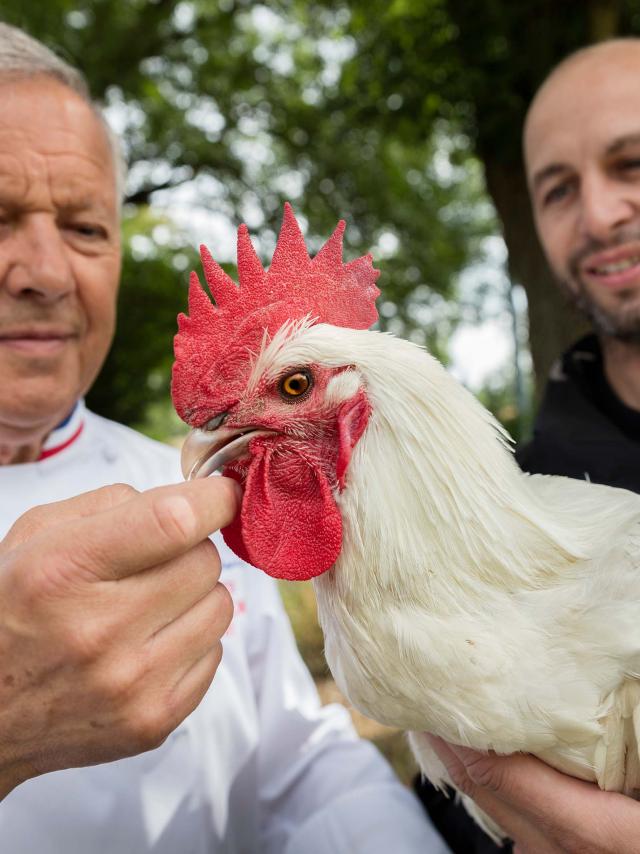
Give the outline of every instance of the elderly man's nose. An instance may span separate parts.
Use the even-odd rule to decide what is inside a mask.
[[[14,240],[8,270],[5,276],[4,286],[14,296],[30,296],[44,302],[54,302],[68,295],[74,288],[74,281],[65,243],[56,222],[51,217],[34,217],[20,229]]]
[[[581,203],[581,225],[584,236],[601,241],[606,241],[615,231],[631,221],[637,216],[636,207],[625,186],[603,180],[594,180],[583,183]]]

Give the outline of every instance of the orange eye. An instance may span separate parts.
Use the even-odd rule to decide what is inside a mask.
[[[298,399],[305,395],[310,389],[312,385],[312,378],[309,372],[299,370],[283,378],[280,383],[280,391],[283,397],[288,400]]]

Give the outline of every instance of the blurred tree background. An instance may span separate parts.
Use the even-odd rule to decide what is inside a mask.
[[[187,273],[196,263],[194,247],[204,239],[219,259],[233,262],[232,226],[246,220],[266,262],[272,252],[283,199],[290,199],[306,225],[309,245],[316,250],[341,215],[348,219],[347,253],[350,258],[371,249],[382,272],[381,326],[426,344],[446,362],[456,328],[498,318],[516,345],[508,362],[478,393],[517,436],[525,428],[533,389],[540,386],[553,359],[577,329],[551,280],[533,231],[520,152],[521,125],[528,102],[550,68],[569,51],[605,37],[640,32],[640,0],[350,0],[276,0],[267,4],[236,0],[4,0],[0,17],[31,32],[86,72],[93,93],[123,137],[130,168],[124,212],[125,259],[116,345],[88,402],[101,413],[162,436],[175,429],[167,396],[175,313],[185,306]],[[527,360],[527,318],[533,369]]]
[[[552,282],[533,229],[520,150],[521,129],[527,105],[550,68],[572,49],[615,35],[640,34],[640,0],[272,0],[268,3],[232,0],[3,0],[0,18],[28,31],[85,71],[93,94],[122,138],[130,168],[123,215],[124,262],[116,343],[88,400],[92,409],[166,440],[182,431],[168,396],[176,313],[185,307],[188,270],[197,267],[197,243],[206,241],[216,258],[233,268],[235,227],[246,221],[265,264],[272,254],[284,199],[291,200],[306,230],[309,248],[316,251],[341,217],[347,218],[346,254],[349,259],[371,250],[381,271],[380,326],[425,344],[446,363],[451,361],[463,330],[485,330],[462,355],[472,368],[499,344],[489,337],[499,333],[503,349],[502,366],[473,388],[518,439],[528,428],[535,390],[540,389],[552,360],[575,335],[578,326]],[[311,586],[284,583],[282,590],[300,648],[324,699],[340,699],[328,676]],[[359,732],[379,743],[405,780],[415,773],[402,735],[355,716]]]

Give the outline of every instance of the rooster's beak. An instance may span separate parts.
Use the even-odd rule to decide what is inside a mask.
[[[244,454],[250,441],[258,436],[271,434],[275,431],[247,427],[243,430],[221,427],[214,430],[194,429],[188,436],[182,448],[181,459],[182,473],[186,480],[206,477],[218,470],[231,461],[240,457]]]

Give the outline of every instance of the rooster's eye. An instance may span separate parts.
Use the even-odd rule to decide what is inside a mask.
[[[310,389],[312,385],[312,378],[310,372],[299,370],[287,376],[280,381],[279,388],[281,395],[287,400],[301,399]]]

